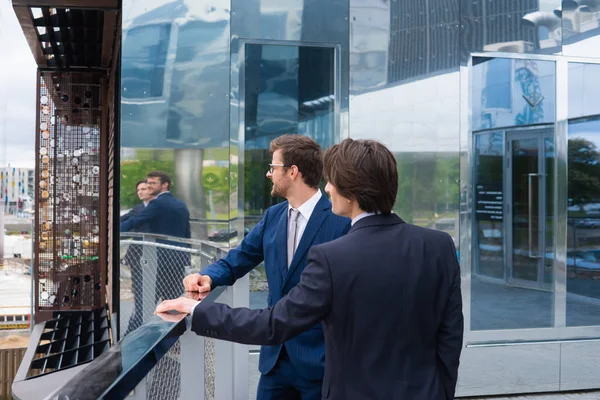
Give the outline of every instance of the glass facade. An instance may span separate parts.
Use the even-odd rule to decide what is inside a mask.
[[[168,172],[173,180],[172,192],[189,208],[192,239],[211,240],[225,247],[236,245],[278,199],[270,197],[270,183],[266,177],[270,140],[286,132],[312,136],[325,148],[347,137],[376,139],[387,145],[396,157],[400,179],[395,211],[407,222],[447,232],[453,237],[461,263],[466,330],[457,392],[460,396],[598,388],[597,362],[587,356],[600,348],[600,189],[600,94],[600,83],[594,78],[600,70],[600,3],[591,1],[531,0],[430,0],[418,1],[340,0],[327,1],[215,0],[209,3],[189,0],[123,1],[121,161],[121,205],[123,214],[139,203],[134,184],[154,168]],[[266,306],[267,288],[263,270],[259,267],[249,275],[250,307]]]

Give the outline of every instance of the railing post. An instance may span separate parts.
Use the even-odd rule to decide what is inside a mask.
[[[156,297],[155,299],[157,281],[156,283],[158,263],[158,249],[154,246],[143,246],[142,256],[140,262],[142,270],[143,282],[143,306],[142,310],[143,316],[143,322],[147,321],[153,315],[156,305]],[[151,242],[155,242],[155,238],[144,238],[144,241]]]
[[[249,350],[247,345],[239,344],[217,340],[215,347],[215,399],[225,399],[244,400],[248,399],[248,366]],[[238,280],[234,286],[229,288],[219,297],[218,302],[224,303],[234,307],[248,307],[249,299],[249,278],[247,274],[246,276]]]
[[[205,391],[206,383],[205,379],[206,359],[204,348],[205,339],[188,330],[179,339],[181,351],[180,358],[181,367],[180,371],[181,387],[180,399],[209,400],[205,395]]]

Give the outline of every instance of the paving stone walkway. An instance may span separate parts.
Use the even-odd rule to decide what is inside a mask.
[[[587,391],[589,392],[572,393],[550,394],[543,394],[521,395],[506,397],[501,396],[489,397],[479,397],[461,398],[467,400],[600,400],[600,391]]]

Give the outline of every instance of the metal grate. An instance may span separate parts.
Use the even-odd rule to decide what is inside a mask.
[[[96,358],[110,347],[109,325],[105,308],[92,311],[66,312],[55,312],[54,318],[45,322],[44,330],[39,339],[36,349],[34,358],[27,374],[27,380],[36,377],[91,361]]]
[[[37,218],[35,231],[36,255],[34,272],[36,281],[35,302],[36,310],[46,311],[99,308],[103,306],[103,275],[99,264],[100,244],[100,194],[101,173],[100,134],[102,86],[98,75],[78,73],[41,73],[39,81],[39,128],[37,152],[36,213]]]
[[[98,67],[101,63],[102,46],[104,19],[104,13],[100,10],[70,8],[55,8],[43,7],[39,8],[33,7],[31,13],[33,24],[37,31],[44,55],[50,67],[68,68],[74,66]]]

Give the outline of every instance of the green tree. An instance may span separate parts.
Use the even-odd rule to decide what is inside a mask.
[[[600,198],[600,153],[594,143],[588,140],[581,138],[573,138],[568,141],[568,197],[573,200],[575,204],[596,201]]]
[[[125,161],[120,164],[120,203],[121,209],[129,209],[140,203],[139,199],[136,192],[135,185],[138,181],[146,178],[147,173],[156,170],[164,171],[172,177],[174,176],[174,163],[171,161],[155,160],[137,160],[133,161]],[[176,182],[172,182],[170,191],[177,197]]]

